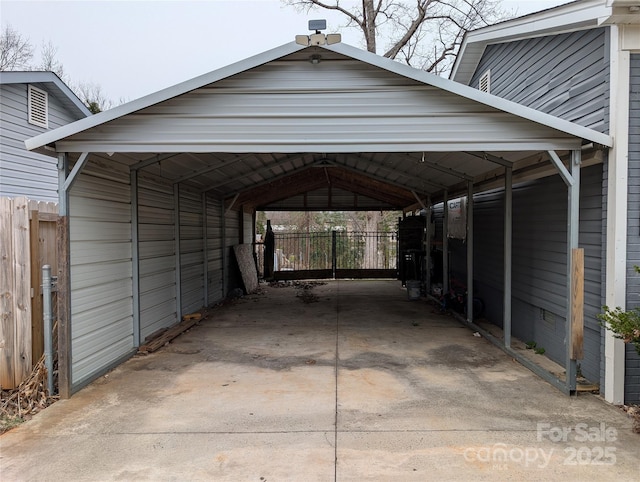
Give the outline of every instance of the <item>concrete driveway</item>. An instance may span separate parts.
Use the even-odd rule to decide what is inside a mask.
[[[451,318],[435,313],[425,301],[410,301],[397,281],[335,281],[309,290],[264,287],[262,294],[246,297],[213,311],[210,318],[155,354],[134,358],[67,400],[58,402],[20,427],[0,437],[1,480],[228,480],[232,481],[493,480],[640,480],[640,436],[631,433],[631,422],[624,413],[589,394],[568,398]]]

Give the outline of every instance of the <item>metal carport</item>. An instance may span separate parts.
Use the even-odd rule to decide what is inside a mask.
[[[550,169],[558,170],[568,189],[567,251],[567,310],[566,339],[571,340],[572,305],[572,252],[578,245],[580,165],[599,162],[599,147],[612,145],[611,137],[343,44],[307,46],[291,43],[29,140],[26,147],[58,156],[60,177],[59,288],[60,392],[65,398],[132,354],[145,336],[180,319],[181,315],[221,300],[227,292],[230,275],[228,251],[233,244],[251,241],[252,217],[255,207],[315,190],[325,194],[330,209],[332,188],[350,191],[379,209],[428,206],[461,193],[469,196],[467,277],[473,287],[473,191],[501,185],[505,188],[504,265],[504,349],[509,350],[511,308],[511,189],[513,177],[540,176]],[[554,383],[568,393],[575,389],[575,357],[567,341],[566,381]]]

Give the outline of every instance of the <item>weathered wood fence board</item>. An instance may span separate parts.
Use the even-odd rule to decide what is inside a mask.
[[[13,364],[14,352],[14,340],[15,318],[13,312],[14,301],[13,250],[12,234],[13,230],[13,201],[0,197],[0,297],[0,388],[13,388],[15,384],[15,373]]]
[[[4,389],[14,388],[30,374],[34,363],[42,355],[43,347],[41,268],[43,264],[56,264],[55,252],[57,208],[56,203],[39,203],[22,197],[13,199],[0,198],[0,378],[0,387]]]
[[[34,365],[44,353],[43,313],[42,282],[42,266],[49,264],[55,277],[58,267],[56,249],[56,224],[58,216],[57,203],[30,201],[31,249],[32,311],[32,358]]]

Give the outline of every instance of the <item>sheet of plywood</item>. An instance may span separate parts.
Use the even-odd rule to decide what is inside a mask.
[[[258,277],[255,263],[253,255],[253,246],[250,244],[241,244],[234,246],[234,252],[245,288],[247,294],[255,292],[258,287]]]

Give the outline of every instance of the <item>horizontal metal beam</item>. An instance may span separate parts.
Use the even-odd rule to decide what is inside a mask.
[[[140,161],[137,163],[130,166],[130,170],[139,170],[149,166],[174,157],[181,155],[181,153],[172,153],[174,154],[162,155],[164,156],[156,155],[147,159]]]
[[[358,154],[346,154],[344,158],[361,160],[367,162],[372,166],[387,172],[388,173],[402,176],[415,181],[417,176],[415,174],[407,173],[403,171],[396,170],[378,163]],[[388,180],[382,177],[348,166],[338,163],[339,166],[362,174],[371,177],[380,181],[400,187],[407,190],[411,190],[412,186]],[[427,179],[419,178],[420,181],[431,186],[441,189],[447,189],[447,186],[441,184]]]
[[[242,161],[254,155],[255,154],[246,154],[237,157],[233,159],[226,161],[216,158],[216,160],[222,162],[214,166],[210,166],[188,174],[181,177],[173,181],[174,184],[180,183],[191,179],[229,166]]]
[[[444,166],[432,161],[426,160],[424,152],[421,158],[414,157],[414,156],[409,154],[407,158],[414,160],[418,163],[433,169],[467,181],[473,181],[474,177],[464,173],[460,172],[454,169]]]
[[[494,155],[484,152],[479,153],[475,152],[466,152],[464,153],[499,165],[505,167],[512,167],[514,163],[512,162]]]
[[[210,189],[215,189],[230,183],[258,174],[271,170],[280,166],[285,163],[294,161],[304,156],[304,154],[295,154],[297,155],[287,156],[271,164],[266,165],[256,170],[253,170],[245,174],[240,175],[216,184],[210,187]],[[249,189],[253,186],[249,186],[248,189]]]

